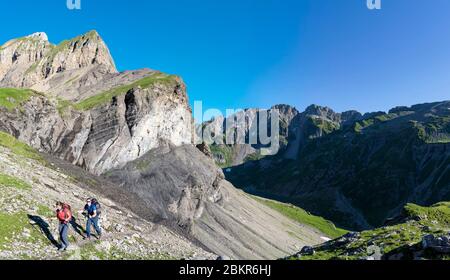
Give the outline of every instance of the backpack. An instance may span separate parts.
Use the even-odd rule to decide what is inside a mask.
[[[62,211],[58,213],[58,219],[62,222],[66,220],[72,220],[72,216],[71,207],[69,204],[64,203],[63,205],[62,203]],[[61,212],[64,213],[64,216],[60,216],[60,214]]]
[[[96,210],[97,215],[100,215],[102,211],[101,209],[101,205],[96,198],[92,198],[91,201],[91,202],[94,206],[95,204]]]
[[[62,204],[62,208],[63,210],[67,210],[71,211],[71,206],[69,204],[65,203]]]

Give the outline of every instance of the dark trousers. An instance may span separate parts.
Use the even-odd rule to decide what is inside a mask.
[[[97,216],[93,218],[89,217],[87,221],[86,228],[86,233],[87,237],[90,237],[91,227],[91,226],[95,226],[94,227],[98,235],[101,235],[101,229],[98,224],[99,220],[99,216]]]
[[[59,227],[59,231],[61,246],[63,249],[68,247],[69,246],[68,235],[69,226],[68,224],[60,223]]]

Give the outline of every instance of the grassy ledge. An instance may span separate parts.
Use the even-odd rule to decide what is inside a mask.
[[[308,225],[315,228],[321,232],[325,235],[330,238],[336,238],[341,236],[347,233],[348,231],[338,228],[331,222],[321,217],[312,215],[300,208],[292,205],[265,199],[257,198],[255,196],[255,199],[275,210],[287,217],[293,220],[302,224]]]
[[[86,111],[108,102],[114,97],[127,93],[130,90],[134,88],[140,87],[144,89],[148,88],[153,85],[157,83],[164,84],[168,84],[173,83],[176,79],[176,75],[168,75],[161,73],[156,73],[141,79],[130,84],[117,87],[109,90],[88,98],[77,103],[73,106],[75,110],[82,111]]]
[[[0,146],[10,149],[14,154],[27,158],[39,161],[39,162],[44,163],[45,161],[41,155],[35,150],[29,146],[24,143],[21,142],[9,134],[0,131]]]
[[[4,174],[0,173],[0,186],[14,188],[22,190],[31,190],[31,185],[18,178],[14,177]]]
[[[0,107],[4,107],[10,111],[15,109],[25,102],[29,100],[31,96],[35,94],[35,92],[31,90],[27,89],[22,89],[4,88],[0,88]]]

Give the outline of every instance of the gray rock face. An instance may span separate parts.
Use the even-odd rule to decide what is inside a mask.
[[[450,234],[441,236],[430,235],[424,236],[422,240],[422,248],[425,249],[430,249],[435,251],[438,253],[449,254],[450,252]]]
[[[106,103],[87,111],[79,111],[71,109],[63,114],[59,112],[55,102],[39,95],[34,96],[20,108],[11,112],[5,109],[0,108],[0,129],[13,135],[17,138],[44,152],[54,154],[61,158],[83,167],[95,174],[100,174],[112,168],[119,167],[143,155],[148,151],[159,146],[160,140],[169,141],[175,145],[191,143],[191,117],[185,94],[180,83],[172,86],[157,85],[153,88],[145,89],[138,88],[129,90],[126,94],[115,97]]]
[[[300,252],[300,255],[314,255],[315,252],[313,247],[309,246],[305,246],[305,248],[304,246]]]
[[[244,128],[244,133],[242,138],[249,139],[255,136],[254,129],[258,124],[258,119],[261,112],[267,112],[268,116],[275,110],[277,110],[280,118],[279,127],[280,145],[274,149],[272,154],[281,154],[286,159],[297,159],[299,151],[306,141],[312,139],[319,138],[336,130],[345,125],[349,125],[361,119],[362,115],[356,111],[349,111],[341,113],[336,113],[331,108],[314,105],[309,106],[304,112],[300,112],[295,108],[289,105],[280,104],[274,106],[268,110],[254,109],[248,109],[226,118],[220,117],[204,124],[212,131],[216,132],[221,131],[228,137],[230,134],[230,129],[226,125],[228,119],[232,118],[236,120],[246,120],[243,124],[237,125]],[[252,156],[261,157],[261,150],[265,146],[258,144],[249,144],[247,139],[245,144],[241,143],[229,145],[225,149],[223,145],[216,145],[214,156],[218,164],[223,167],[230,167],[240,165],[251,159]],[[226,152],[231,159],[227,160],[224,155]],[[269,117],[268,126],[268,131],[271,131]],[[234,126],[231,130],[233,132]]]
[[[13,110],[0,107],[0,129],[9,133],[43,152],[50,153],[85,168],[94,174],[100,174],[112,168],[120,167],[159,146],[159,141],[168,141],[176,145],[192,143],[192,118],[184,84],[180,78],[145,69],[118,73],[105,43],[95,31],[91,32],[63,42],[56,46],[49,43],[44,33],[38,33],[22,38],[9,41],[0,48],[0,87],[31,88],[46,94],[35,94],[26,102]],[[76,106],[79,104],[88,104],[88,106]]]
[[[153,221],[164,223],[181,230],[190,238],[201,244],[216,254],[229,256],[233,259],[274,259],[290,254],[297,248],[309,244],[317,244],[321,242],[320,234],[307,227],[297,224],[237,190],[225,180],[222,171],[215,165],[213,160],[191,145],[177,147],[167,144],[151,151],[142,157],[128,164],[124,168],[111,171],[107,173],[108,179],[120,186],[123,190],[140,198],[139,203],[128,202],[140,209],[132,209],[138,213],[142,212]],[[301,240],[288,233],[295,232],[301,236]]]
[[[54,45],[49,42],[46,33],[37,33],[21,38],[12,40],[4,44],[0,49],[0,86],[19,88],[23,87],[30,88],[43,92],[56,87],[68,81],[60,78],[67,72],[78,73],[96,72],[99,74],[103,74],[117,73],[115,66],[108,49],[106,45],[96,31],[92,31],[71,40],[63,41],[58,45]],[[101,65],[101,70],[97,67]]]

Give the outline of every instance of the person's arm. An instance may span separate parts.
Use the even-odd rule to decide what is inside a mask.
[[[85,216],[87,216],[88,209],[87,211],[87,205],[85,205],[83,209],[83,211],[82,209],[79,213]]]
[[[92,209],[92,215],[90,215],[91,218],[95,218],[97,215],[97,210],[95,206],[93,204]]]
[[[65,212],[65,223],[69,223],[71,221],[72,217],[67,211],[66,209]]]

